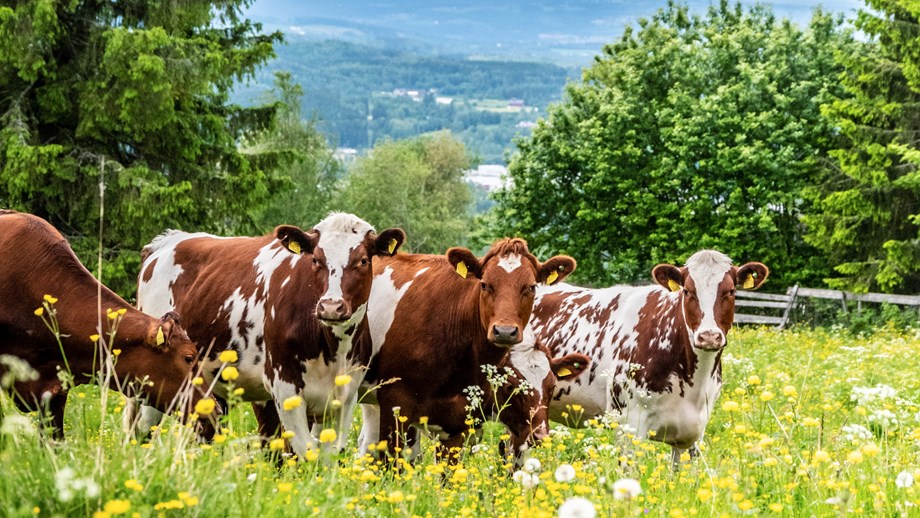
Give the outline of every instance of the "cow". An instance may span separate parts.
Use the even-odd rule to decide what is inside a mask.
[[[550,419],[577,425],[611,411],[638,436],[666,443],[672,447],[672,459],[676,463],[683,452],[694,446],[704,432],[722,385],[721,354],[733,321],[736,287],[758,289],[770,274],[768,268],[760,262],[751,262],[737,268],[725,254],[710,249],[694,253],[682,268],[660,263],[651,271],[655,284],[641,287],[617,286],[601,289],[582,288],[564,284],[539,289],[531,323],[538,340],[543,342],[558,356],[579,352],[592,358],[591,368],[574,378],[562,380],[557,387],[550,406]]]
[[[198,390],[189,390],[191,377],[198,364],[198,349],[185,332],[176,313],[164,311],[160,319],[140,312],[96,280],[80,262],[63,236],[45,220],[29,214],[0,209],[0,301],[0,355],[9,355],[27,362],[33,371],[27,377],[15,380],[12,387],[17,405],[24,411],[40,411],[50,414],[51,436],[59,440],[64,439],[64,414],[69,388],[92,381],[107,364],[114,367],[114,376],[100,376],[111,380],[110,387],[133,396],[137,391],[150,404],[163,411],[179,409],[187,414],[204,395]],[[199,424],[206,430],[211,429],[210,419],[203,416]],[[108,315],[100,315],[98,308],[106,308]],[[0,363],[0,375],[9,369]]]
[[[490,389],[485,369],[502,365],[512,348],[524,340],[524,331],[531,314],[537,283],[557,283],[575,269],[575,260],[566,256],[556,256],[541,264],[529,251],[524,240],[516,238],[497,241],[480,261],[466,248],[450,248],[445,255],[401,254],[376,263],[368,316],[373,348],[368,380],[379,384],[364,396],[360,452],[365,453],[378,438],[386,439],[391,455],[404,446],[401,441],[409,426],[421,426],[439,434],[441,456],[462,444],[471,426],[467,423],[468,387],[477,387],[484,393]],[[514,437],[520,441],[531,435],[527,425]]]
[[[219,237],[207,234],[167,231],[144,248],[137,303],[143,311],[181,311],[190,336],[201,344],[214,344],[204,362],[204,379],[220,397],[227,397],[230,387],[243,389],[242,398],[252,403],[262,437],[271,437],[281,427],[291,434],[290,447],[300,458],[321,443],[309,429],[315,421],[336,429],[336,439],[324,442],[324,450],[344,448],[353,416],[358,387],[365,376],[367,357],[360,344],[367,342],[366,318],[375,258],[394,255],[406,237],[402,229],[388,229],[377,234],[371,225],[350,213],[332,213],[306,233],[296,226],[280,225],[270,234],[259,237]],[[227,380],[221,371],[228,366],[219,353],[228,350],[237,352],[233,366],[239,378]],[[135,426],[141,432],[156,422],[160,416],[146,408]],[[132,426],[133,412],[126,412],[126,424]]]

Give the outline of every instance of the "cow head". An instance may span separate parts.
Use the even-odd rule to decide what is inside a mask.
[[[657,265],[652,272],[653,277],[656,282],[674,292],[680,292],[679,296],[685,323],[694,347],[705,350],[718,350],[725,346],[727,334],[733,322],[736,287],[747,289],[758,289],[769,275],[769,270],[764,264],[757,262],[747,263],[740,267],[732,266],[729,258],[720,252],[709,250],[703,250],[690,257],[683,268],[665,264]]]
[[[562,280],[576,268],[575,260],[567,256],[556,256],[542,264],[530,253],[525,240],[518,238],[501,240],[495,243],[480,262],[467,248],[450,248],[447,253],[448,261],[464,279],[472,277],[480,281],[479,309],[481,322],[490,342],[498,346],[506,348],[522,341],[523,331],[531,316],[537,282],[553,284]]]
[[[547,347],[535,342],[529,329],[524,333],[529,335],[523,342],[512,347],[508,356],[499,366],[500,370],[504,369],[508,375],[505,382],[498,386],[494,394],[496,406],[500,410],[499,419],[508,429],[510,437],[508,442],[513,452],[516,464],[523,460],[523,453],[531,446],[539,443],[549,433],[549,417],[548,412],[551,399],[558,381],[575,379],[587,368],[591,361],[589,357],[578,353],[570,354],[554,359]]]
[[[149,324],[145,333],[146,337],[144,345],[136,347],[125,347],[117,358],[115,369],[119,379],[124,380],[142,379],[146,378],[147,382],[142,384],[140,391],[147,403],[164,412],[179,409],[186,415],[194,409],[197,402],[205,396],[198,388],[191,386],[190,382],[193,374],[197,373],[199,354],[198,348],[180,325],[179,317],[175,312],[170,312]],[[215,407],[214,414],[202,416],[199,424],[204,435],[209,435],[213,429],[213,420],[220,412],[220,407]],[[117,348],[118,336],[116,332],[116,345],[112,347]]]
[[[350,326],[363,319],[373,277],[372,260],[375,255],[394,255],[405,239],[405,232],[397,228],[389,229],[377,234],[372,226],[354,215],[343,213],[332,213],[307,233],[294,226],[283,225],[276,228],[275,234],[287,250],[296,254],[304,254],[309,258],[313,285],[321,292],[315,309],[317,318],[325,324]]]

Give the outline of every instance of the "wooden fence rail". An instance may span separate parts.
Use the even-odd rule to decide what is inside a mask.
[[[762,309],[769,313],[776,313],[778,309],[782,309],[782,317],[774,314],[744,313],[736,312],[734,318],[735,324],[757,324],[774,325],[781,329],[787,325],[792,310],[798,298],[815,298],[835,300],[841,301],[841,306],[844,313],[848,312],[847,303],[854,300],[857,304],[857,311],[861,311],[863,302],[884,303],[917,307],[920,313],[920,296],[873,293],[858,294],[854,293],[827,289],[803,288],[796,285],[787,289],[786,295],[774,294],[769,294],[740,290],[736,292],[735,308],[745,308]]]

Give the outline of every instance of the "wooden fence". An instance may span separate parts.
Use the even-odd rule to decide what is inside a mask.
[[[857,294],[849,292],[825,289],[804,288],[796,285],[789,288],[785,295],[762,293],[751,291],[738,290],[736,294],[734,323],[739,324],[757,324],[774,325],[781,329],[787,325],[791,313],[798,298],[815,298],[835,300],[840,300],[843,313],[849,312],[847,302],[855,301],[857,305],[857,311],[861,311],[863,302],[876,303],[885,303],[917,307],[920,314],[920,296],[898,295],[874,293]],[[756,314],[739,312],[739,308],[752,308],[740,310],[745,311],[757,310]]]

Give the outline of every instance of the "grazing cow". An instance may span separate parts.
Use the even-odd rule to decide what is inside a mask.
[[[721,388],[721,353],[733,321],[736,285],[756,290],[766,279],[770,271],[761,263],[753,262],[733,267],[730,259],[717,251],[703,250],[690,257],[683,268],[662,264],[653,268],[652,275],[657,284],[641,287],[616,286],[603,289],[592,289],[561,285],[539,290],[532,323],[536,337],[550,348],[556,356],[579,352],[592,357],[591,368],[576,378],[565,380],[558,385],[550,408],[550,418],[561,421],[562,413],[576,414],[581,422],[613,410],[637,435],[670,444],[674,461],[702,436]],[[570,407],[581,405],[581,412],[573,412]]]
[[[286,431],[295,433],[290,446],[300,458],[319,441],[309,431],[313,421],[331,425],[338,432],[333,446],[340,449],[346,441],[356,401],[357,388],[365,375],[367,357],[360,354],[360,342],[366,338],[366,314],[371,287],[374,257],[393,255],[406,237],[402,229],[388,229],[377,235],[372,226],[352,214],[333,213],[308,232],[284,224],[267,236],[222,238],[205,234],[168,231],[145,247],[137,301],[142,311],[179,310],[184,316],[189,334],[202,345],[214,343],[205,363],[204,378],[208,384],[215,382],[215,392],[226,398],[228,390],[219,355],[223,350],[236,350],[238,359],[233,366],[239,375],[232,385],[243,389],[242,399],[252,402],[263,437],[275,434],[280,423]],[[142,432],[159,417],[146,410],[137,426]]]
[[[427,429],[439,433],[443,453],[461,445],[470,426],[466,424],[468,399],[464,389],[477,386],[485,393],[490,387],[483,366],[498,366],[508,359],[510,349],[523,340],[525,326],[530,319],[537,283],[555,283],[575,269],[575,262],[571,257],[557,256],[542,264],[528,251],[526,242],[520,239],[506,239],[496,243],[481,261],[465,248],[451,248],[445,256],[403,254],[377,262],[369,307],[369,326],[374,352],[368,378],[381,384],[366,395],[364,400],[380,406],[361,405],[365,417],[361,445],[362,453],[379,437],[387,440],[392,454],[400,444],[400,436],[407,426],[420,424],[420,418],[427,417]],[[514,435],[521,441],[531,434],[529,429]]]
[[[154,318],[135,309],[113,292],[99,283],[79,261],[62,235],[44,220],[28,214],[0,209],[0,301],[0,355],[11,355],[27,362],[35,372],[30,379],[18,379],[13,386],[16,404],[25,411],[42,410],[50,413],[53,437],[63,439],[64,411],[69,387],[90,382],[107,360],[112,359],[114,371],[111,387],[130,393],[138,387],[146,401],[164,411],[174,408],[186,394],[186,413],[202,397],[198,391],[186,391],[190,375],[197,366],[197,348],[180,325],[177,314],[168,312],[161,318]],[[96,346],[90,335],[107,335],[110,328],[97,329],[100,317],[108,327],[117,322],[116,333],[108,348]],[[57,322],[60,344],[44,321]],[[69,370],[73,384],[64,384],[57,374]],[[98,315],[97,307],[111,309],[113,318]],[[121,350],[116,359],[109,357],[110,350]],[[210,423],[203,420],[202,426],[210,429]],[[6,371],[0,364],[0,375]]]
[[[477,426],[486,420],[499,420],[508,429],[510,437],[508,441],[517,464],[523,459],[522,454],[527,448],[529,443],[537,443],[548,434],[549,407],[556,383],[561,379],[576,377],[591,363],[586,355],[576,353],[553,359],[549,349],[537,342],[531,330],[527,326],[523,341],[513,346],[495,369],[487,366],[486,387],[478,386],[477,395],[467,394],[470,416],[474,418]],[[363,452],[367,452],[369,445],[379,442],[379,405],[363,405],[365,421],[359,441]],[[409,430],[410,443],[414,443],[415,428]],[[501,443],[501,451],[505,452],[505,443]]]

